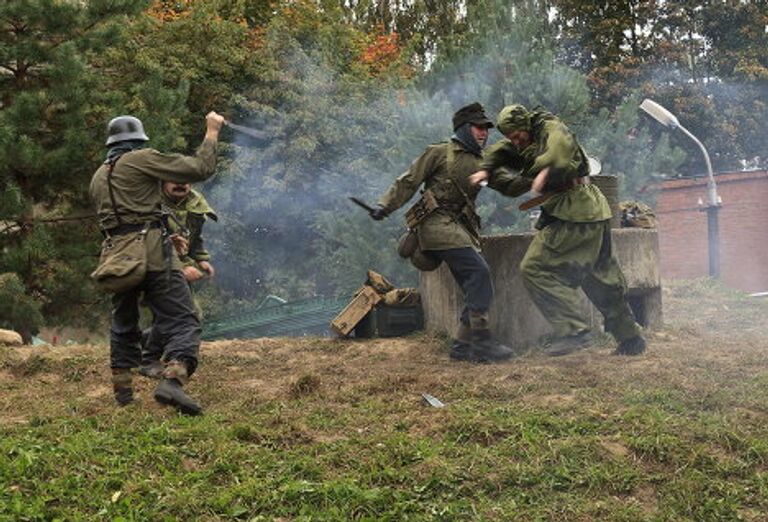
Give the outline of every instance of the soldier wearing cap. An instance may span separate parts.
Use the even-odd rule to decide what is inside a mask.
[[[480,223],[474,205],[480,188],[469,184],[469,176],[478,169],[489,130],[493,126],[480,103],[473,103],[458,110],[453,117],[453,137],[447,142],[430,145],[392,185],[379,201],[371,216],[374,220],[380,220],[407,203],[422,186],[422,200],[429,194],[438,205],[425,215],[414,228],[418,246],[412,261],[420,270],[430,270],[445,262],[463,293],[465,302],[461,315],[457,338],[452,345],[450,356],[454,359],[475,362],[489,362],[506,360],[514,355],[513,350],[495,340],[490,332],[488,314],[493,297],[493,288],[488,264],[480,253],[479,229]],[[489,186],[508,195],[520,195],[528,190],[529,183],[517,177],[500,173]]]
[[[211,256],[205,246],[202,232],[206,220],[218,221],[218,217],[202,193],[192,188],[190,183],[179,183],[164,181],[161,186],[163,211],[168,214],[168,227],[171,233],[183,238],[181,249],[177,248],[177,253],[183,265],[182,272],[192,291],[195,310],[201,320],[203,319],[203,311],[194,295],[195,291],[193,283],[212,277],[216,274],[211,260]],[[160,378],[164,369],[162,358],[165,340],[159,337],[158,332],[150,327],[143,332],[141,341],[142,351],[139,373],[149,378]]]
[[[100,264],[93,276],[99,282],[98,274],[110,273],[112,304],[110,339],[110,362],[115,399],[120,406],[133,402],[132,371],[140,362],[139,298],[142,294],[154,317],[154,326],[166,340],[163,358],[166,365],[153,397],[159,402],[173,406],[183,413],[192,415],[201,414],[202,408],[182,388],[197,368],[200,340],[200,324],[194,309],[189,287],[182,274],[182,265],[170,244],[162,217],[160,184],[164,181],[183,183],[202,181],[213,175],[215,170],[218,135],[225,119],[213,111],[206,116],[206,135],[195,155],[166,154],[144,147],[148,139],[141,121],[132,116],[119,116],[108,123],[107,159],[94,175],[90,185],[90,196],[98,214],[100,227],[105,238]],[[135,269],[123,276],[107,264],[111,263],[118,268],[132,262],[132,258],[111,260],[108,252],[125,245],[142,245],[140,257],[145,258],[144,270]],[[126,279],[134,272],[141,274],[140,280],[121,284],[121,278]]]
[[[540,108],[530,111],[523,106],[515,104],[502,109],[498,116],[497,129],[507,138],[495,144],[486,151],[479,171],[471,176],[470,184],[476,185],[484,181],[493,182],[501,167],[509,167],[520,172],[522,178],[530,181],[533,191],[541,194],[541,216],[537,224],[537,232],[520,265],[525,285],[538,308],[554,328],[554,336],[545,353],[553,356],[564,355],[589,346],[592,336],[589,319],[582,313],[580,287],[605,317],[605,330],[612,334],[619,343],[615,353],[619,355],[636,355],[645,351],[646,343],[626,299],[625,280],[617,261],[612,254],[610,224],[611,212],[605,197],[597,187],[589,183],[589,166],[585,155],[574,135],[559,118]]]

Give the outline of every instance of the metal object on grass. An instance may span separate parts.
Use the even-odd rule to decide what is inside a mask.
[[[437,408],[441,408],[445,407],[445,404],[435,397],[431,395],[426,393],[422,393],[421,395],[425,403],[430,406]]]

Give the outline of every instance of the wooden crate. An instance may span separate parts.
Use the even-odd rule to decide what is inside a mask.
[[[382,298],[372,287],[365,285],[358,290],[358,291],[350,302],[331,322],[331,328],[338,334],[346,337],[365,316]]]

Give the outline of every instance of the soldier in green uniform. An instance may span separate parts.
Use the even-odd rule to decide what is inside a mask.
[[[591,342],[590,321],[582,314],[578,288],[582,288],[587,296],[604,316],[606,331],[612,334],[619,343],[615,354],[636,355],[644,352],[646,344],[626,299],[626,284],[619,265],[612,253],[610,225],[611,212],[606,199],[597,187],[589,183],[589,169],[586,157],[574,135],[560,119],[540,108],[530,111],[521,105],[510,105],[501,110],[496,127],[506,137],[486,151],[479,171],[471,176],[470,184],[476,185],[485,180],[492,184],[500,167],[510,167],[521,173],[521,177],[532,180],[532,191],[542,193],[541,216],[537,224],[538,231],[521,263],[521,270],[525,284],[534,302],[553,327],[555,336],[546,352],[550,355],[563,355],[585,347]]]
[[[213,175],[215,171],[218,135],[225,119],[212,111],[206,117],[206,135],[195,155],[164,154],[144,146],[148,140],[141,121],[131,116],[119,116],[108,124],[107,159],[94,175],[90,185],[90,196],[98,214],[100,227],[105,238],[102,248],[103,259],[109,259],[103,254],[116,245],[141,243],[146,261],[146,272],[138,283],[116,291],[112,298],[110,345],[114,392],[118,404],[125,405],[133,400],[132,371],[140,362],[139,298],[142,294],[155,319],[154,326],[166,340],[164,355],[165,369],[153,396],[159,402],[173,406],[183,413],[194,415],[201,413],[201,406],[186,394],[182,387],[197,368],[200,339],[200,323],[194,309],[189,287],[182,273],[182,265],[171,244],[162,219],[160,183],[164,181],[186,183],[202,181]]]
[[[427,198],[434,202],[419,223],[414,226],[419,246],[417,252],[438,264],[445,262],[463,293],[465,302],[460,318],[459,332],[450,352],[451,359],[477,362],[488,362],[506,360],[514,355],[513,350],[494,340],[489,328],[488,313],[493,297],[493,291],[489,266],[480,253],[479,218],[475,212],[475,201],[480,189],[469,184],[469,176],[477,170],[488,135],[488,129],[493,126],[479,103],[474,103],[458,110],[453,117],[453,136],[449,142],[432,145],[400,176],[380,199],[378,207],[370,214],[373,219],[380,220],[408,202],[423,184],[422,199],[417,205]],[[530,183],[515,176],[499,173],[490,184],[492,188],[513,196],[526,192]]]
[[[195,299],[192,283],[214,276],[215,270],[209,253],[204,246],[202,231],[206,218],[217,222],[218,218],[203,195],[192,188],[190,183],[178,183],[167,181],[162,183],[162,200],[163,210],[168,217],[168,228],[171,233],[182,237],[183,249],[177,252],[183,265],[182,272],[193,293],[193,302],[198,316],[202,321],[202,310]],[[158,336],[158,332],[150,327],[142,333],[142,357],[139,373],[150,378],[160,378],[164,368],[161,359],[163,352],[164,340]]]

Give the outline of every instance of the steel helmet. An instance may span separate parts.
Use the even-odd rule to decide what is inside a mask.
[[[108,125],[108,137],[106,141],[107,146],[123,141],[135,140],[148,141],[149,137],[145,134],[142,122],[136,117],[128,115],[123,115],[112,119]]]

